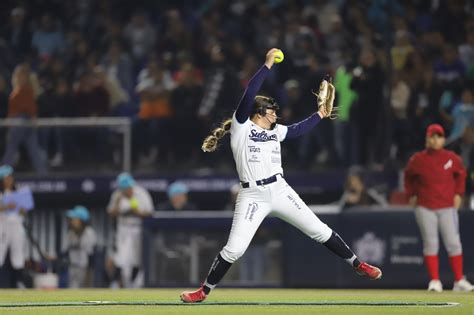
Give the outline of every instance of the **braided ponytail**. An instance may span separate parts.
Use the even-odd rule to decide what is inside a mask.
[[[202,145],[202,150],[205,152],[214,152],[217,148],[218,143],[220,139],[224,137],[226,134],[230,132],[231,125],[232,119],[228,118],[221,123],[220,127],[217,128],[212,131],[210,135],[205,138]]]

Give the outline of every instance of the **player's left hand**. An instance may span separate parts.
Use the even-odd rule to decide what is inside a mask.
[[[408,202],[410,206],[415,207],[417,206],[417,199],[418,199],[416,195],[415,195],[413,197],[412,195],[409,199],[409,202]]]
[[[322,118],[328,117],[331,119],[336,119],[338,114],[333,113],[334,107],[333,105],[335,97],[335,88],[329,75],[326,75],[325,79],[320,83],[319,89],[319,93],[317,94],[313,92],[317,97],[318,108],[318,112]]]
[[[462,202],[462,197],[460,195],[456,194],[454,197],[453,203],[453,207],[458,210],[461,206]]]

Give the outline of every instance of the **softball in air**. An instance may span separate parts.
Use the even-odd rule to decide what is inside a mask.
[[[277,63],[281,63],[284,59],[284,55],[282,51],[280,50],[279,50],[275,52],[274,58],[274,62]]]

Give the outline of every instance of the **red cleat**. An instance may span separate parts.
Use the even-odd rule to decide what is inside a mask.
[[[358,274],[362,276],[367,276],[372,280],[377,280],[381,278],[382,276],[382,271],[378,268],[369,264],[363,262],[355,269]]]
[[[201,302],[205,300],[207,296],[203,289],[202,285],[200,288],[195,291],[188,291],[182,292],[180,296],[181,300],[185,303],[197,303]]]

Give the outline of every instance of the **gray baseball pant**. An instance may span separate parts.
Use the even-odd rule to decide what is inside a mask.
[[[462,254],[462,248],[459,231],[459,222],[458,211],[453,208],[447,208],[432,210],[422,207],[416,207],[415,212],[416,220],[420,230],[423,243],[423,255],[428,256],[437,255],[439,250],[439,241],[438,230],[440,231],[442,239],[449,256],[456,256]]]

